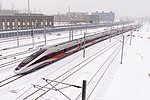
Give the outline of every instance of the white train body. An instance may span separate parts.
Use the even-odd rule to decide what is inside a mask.
[[[45,49],[42,49],[36,52],[29,56],[24,60],[15,68],[14,72],[17,74],[22,74],[27,73],[33,70],[43,66],[51,63],[57,60],[67,56],[79,50],[83,49],[84,45],[84,39],[85,41],[85,47],[87,47],[103,40],[107,39],[111,36],[112,37],[117,35],[123,33],[123,32],[122,28],[118,28],[120,29],[114,29],[110,32],[111,31],[102,32],[100,35],[100,33],[88,36],[87,36],[84,38],[75,39],[75,40],[62,43],[55,45],[52,46]],[[129,31],[131,30],[130,27],[126,27],[125,26],[124,31]]]

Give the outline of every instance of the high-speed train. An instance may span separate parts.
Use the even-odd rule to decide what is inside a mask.
[[[87,47],[103,40],[107,39],[111,36],[112,37],[120,34],[131,30],[131,28],[129,27],[125,27],[123,32],[122,28],[117,29],[113,29],[110,33],[110,31],[103,32],[103,34],[98,33],[93,35],[88,36],[71,41],[64,42],[56,45],[54,45],[50,47],[44,48],[32,54],[25,59],[15,68],[14,72],[17,74],[23,74],[28,73],[43,66],[47,65],[57,60],[67,56],[79,50],[83,49],[84,46]],[[85,46],[84,44],[85,42]]]

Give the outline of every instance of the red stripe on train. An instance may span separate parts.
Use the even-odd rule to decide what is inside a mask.
[[[66,55],[65,53],[60,53],[62,54],[59,54],[51,58],[60,58]]]

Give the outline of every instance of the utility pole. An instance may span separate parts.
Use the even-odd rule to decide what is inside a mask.
[[[14,9],[14,3],[12,1],[12,11],[11,11],[13,15],[14,11],[13,13]]]
[[[70,9],[70,5],[68,8],[68,23],[69,35],[69,41],[71,41],[71,33],[72,35],[71,31],[72,29],[71,22]]]
[[[34,47],[34,32],[32,28],[31,33],[32,39],[33,49]]]
[[[28,0],[28,14],[30,17],[30,1]]]
[[[124,22],[123,25],[122,30],[123,32],[124,26]]]
[[[36,34],[37,20],[36,22],[35,20],[34,25],[31,35],[32,35],[33,47],[34,49],[34,34]]]
[[[121,59],[121,63],[120,61],[121,65],[123,60],[123,55],[124,43],[124,36],[123,34],[122,46]]]
[[[0,12],[2,9],[2,1],[0,0]]]
[[[16,18],[15,20],[15,24],[17,32],[17,46],[19,46],[19,42],[18,29],[18,23]]]
[[[73,28],[71,27],[72,39],[73,41]]]
[[[112,25],[110,29],[110,34],[109,39],[110,37],[109,41],[111,44],[111,39],[112,29]]]
[[[84,31],[84,45],[83,54],[83,58],[85,58],[85,37],[86,33]]]
[[[82,100],[86,100],[86,80],[83,80],[82,93]]]
[[[46,20],[44,18],[44,33],[45,43],[45,47],[46,45],[46,25],[45,27],[46,23]]]
[[[130,46],[132,42],[132,31],[131,29],[130,38]]]

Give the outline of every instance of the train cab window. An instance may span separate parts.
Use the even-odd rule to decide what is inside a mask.
[[[21,62],[25,64],[28,63],[33,60],[33,57],[29,56],[24,60]]]
[[[38,57],[38,56],[47,50],[48,49],[42,49],[36,52],[31,55],[30,56],[34,58]]]
[[[38,51],[29,56],[21,62],[18,66],[18,68],[19,68],[23,67],[34,59],[36,58],[41,54],[47,50],[48,49],[42,49]]]

